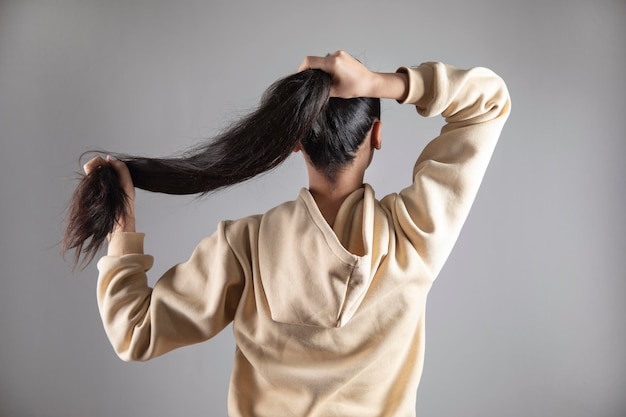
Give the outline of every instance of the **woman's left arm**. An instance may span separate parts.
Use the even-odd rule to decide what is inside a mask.
[[[152,288],[148,285],[146,273],[153,265],[153,257],[143,253],[143,234],[128,232],[112,233],[107,256],[102,257],[98,263],[99,274],[97,292],[99,310],[108,337],[119,357],[126,361],[151,359],[179,347],[201,342],[214,336],[233,320],[244,287],[244,272],[238,259],[232,250],[226,238],[226,223],[221,223],[214,234],[204,239],[196,248],[188,261],[175,266],[166,272]]]

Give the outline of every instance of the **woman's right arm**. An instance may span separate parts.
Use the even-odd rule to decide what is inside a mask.
[[[371,71],[357,60],[344,51],[338,51],[325,57],[307,56],[300,65],[299,71],[310,69],[319,69],[332,75],[332,83],[330,93],[332,97],[348,98],[361,97],[384,98],[403,101],[409,92],[409,80],[407,74],[399,72],[393,73],[380,73]],[[414,84],[413,88],[418,87]]]
[[[428,62],[412,68],[402,67],[397,71],[406,73],[409,78],[409,93],[403,102],[414,105],[420,115],[427,117],[442,115],[446,121],[438,136],[425,145],[414,166],[412,184],[397,195],[383,201],[394,215],[398,225],[430,271],[432,280],[436,277],[445,262],[455,243],[475,198],[504,124],[510,113],[510,98],[505,84],[501,78],[489,69],[480,67],[463,69],[437,62]]]

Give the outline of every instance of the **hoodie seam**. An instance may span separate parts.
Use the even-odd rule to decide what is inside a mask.
[[[348,294],[350,290],[355,270],[361,267],[360,266],[358,260],[352,267],[348,279],[346,283],[344,292],[341,304],[339,310],[336,322],[336,327],[341,327],[342,321],[343,316],[345,311],[346,305],[348,298]]]

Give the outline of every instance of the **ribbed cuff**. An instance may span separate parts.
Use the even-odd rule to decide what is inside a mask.
[[[403,101],[398,102],[402,104],[412,104],[421,107],[425,107],[431,95],[429,92],[432,82],[433,70],[429,64],[425,63],[417,67],[399,67],[395,72],[402,73],[406,73],[409,81],[409,90],[407,96]]]

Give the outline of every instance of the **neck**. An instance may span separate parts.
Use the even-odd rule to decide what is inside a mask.
[[[319,171],[306,159],[306,163],[309,179],[309,189],[321,213],[329,225],[333,226],[337,214],[346,197],[355,191],[363,187],[363,183],[365,172],[372,159],[374,148],[379,149],[379,144],[373,147],[369,133],[364,143],[359,148],[352,162],[345,165],[340,171],[336,173],[334,182],[330,181],[323,173]]]
[[[363,187],[364,172],[358,172],[357,170],[349,169],[337,173],[334,184],[326,176],[309,166],[309,190],[322,214],[330,226],[332,226],[341,205],[349,194]]]

